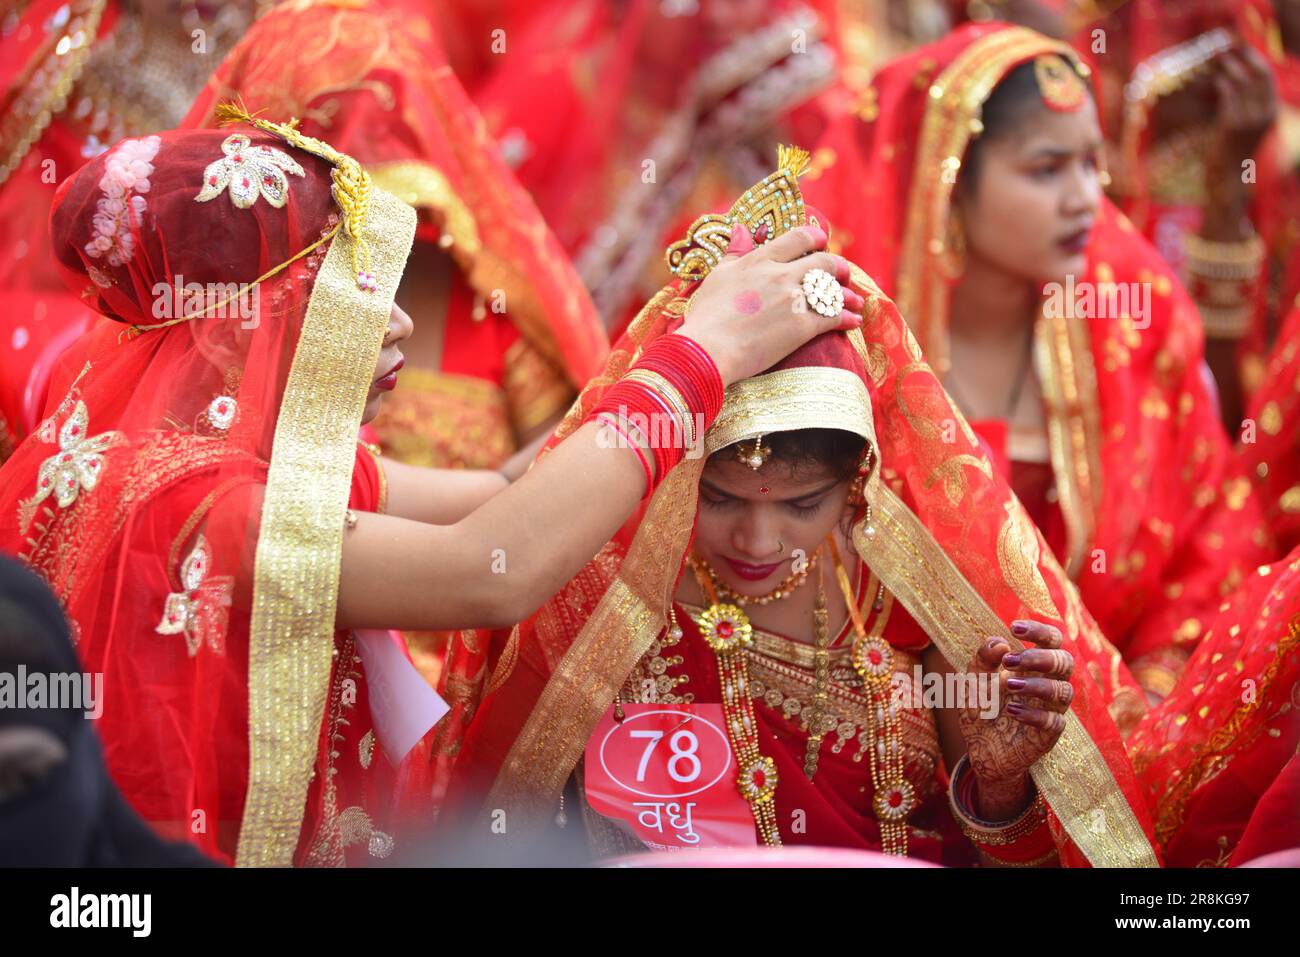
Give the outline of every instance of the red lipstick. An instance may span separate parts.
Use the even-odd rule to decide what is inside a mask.
[[[726,558],[727,564],[737,576],[748,581],[761,581],[769,577],[781,566],[782,562],[760,565],[755,565]]]
[[[396,388],[397,382],[397,374],[404,366],[406,360],[402,357],[392,368],[388,373],[374,382],[374,387],[379,390],[384,391],[391,391]]]

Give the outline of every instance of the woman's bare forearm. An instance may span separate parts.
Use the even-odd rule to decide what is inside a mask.
[[[413,466],[385,459],[381,463],[388,485],[388,515],[420,522],[443,525],[451,525],[462,519],[507,487],[509,483],[505,475],[498,471],[478,469],[447,469]]]
[[[559,445],[519,480],[452,525],[428,525],[391,516],[360,514],[354,528],[345,532],[337,621],[341,627],[439,630],[472,627],[505,627],[527,616],[573,577],[615,533],[645,492],[644,472],[632,449],[613,447],[614,432],[590,422]]]

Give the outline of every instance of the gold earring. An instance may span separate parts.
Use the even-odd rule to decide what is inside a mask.
[[[966,264],[967,244],[966,232],[960,214],[950,210],[945,229],[945,236],[940,253],[937,258],[940,273],[949,280],[958,280],[964,273]]]

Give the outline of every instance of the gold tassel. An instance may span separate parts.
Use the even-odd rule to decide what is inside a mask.
[[[792,177],[796,179],[807,172],[811,164],[811,157],[808,151],[794,145],[778,145],[778,168]]]
[[[371,177],[359,162],[322,141],[303,133],[297,129],[299,121],[295,116],[286,124],[276,123],[249,113],[242,102],[219,103],[214,110],[215,117],[224,124],[241,122],[280,137],[290,144],[327,161],[333,166],[332,175],[334,197],[344,215],[344,231],[355,241],[352,253],[353,267],[358,277],[370,275],[371,257],[369,246],[364,236],[371,186]]]

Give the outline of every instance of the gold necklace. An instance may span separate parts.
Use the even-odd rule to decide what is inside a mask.
[[[825,707],[829,692],[829,645],[828,614],[823,575],[819,570],[818,589],[813,615],[814,633],[814,690],[811,713],[807,720],[808,736],[806,744],[804,771],[810,782],[814,777],[818,767],[821,744],[826,730],[823,726],[825,714]]]
[[[724,715],[728,736],[740,770],[736,782],[741,794],[750,805],[757,829],[765,845],[782,846],[775,810],[774,796],[778,781],[776,766],[771,757],[762,754],[758,746],[758,728],[749,691],[750,685],[744,649],[752,640],[752,627],[744,611],[734,604],[720,603],[711,581],[697,568],[695,572],[701,587],[711,604],[696,620],[701,635],[717,657]],[[671,610],[672,624],[676,628],[675,610]]]
[[[876,621],[868,633],[854,600],[854,596],[834,539],[829,541],[831,556],[852,622],[855,635],[850,660],[861,679],[875,718],[874,746],[869,749],[869,764],[873,787],[873,810],[880,824],[883,853],[906,857],[908,840],[906,819],[917,803],[914,789],[905,776],[901,736],[901,724],[891,687],[893,668],[893,649],[881,636],[892,606],[893,594],[885,593]]]
[[[749,596],[738,594],[723,582],[716,572],[704,559],[692,554],[688,560],[696,574],[698,580],[701,571],[707,576],[717,594],[727,603],[743,608],[747,603],[762,606],[784,599],[804,584],[810,572],[816,567],[820,552],[820,548],[808,560],[800,570],[794,572],[767,594],[759,596]]]

